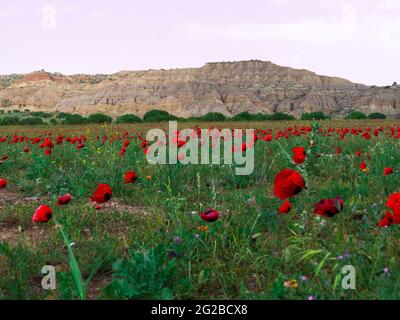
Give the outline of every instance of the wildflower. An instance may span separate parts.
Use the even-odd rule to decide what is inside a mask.
[[[35,211],[35,212],[32,218],[32,222],[39,222],[44,223],[48,222],[51,218],[53,213],[51,208],[50,208],[46,205],[40,205]]]
[[[378,226],[383,227],[387,227],[393,224],[400,224],[400,193],[396,192],[389,196],[386,206],[392,210],[392,212],[388,211],[388,209],[385,213],[385,216],[379,221]]]
[[[105,184],[98,184],[98,187],[94,193],[92,197],[92,200],[95,202],[100,203],[104,203],[111,199],[112,195],[112,191],[109,185]]]
[[[389,267],[385,267],[383,270],[384,274],[385,272],[386,274],[390,272],[390,268]]]
[[[58,203],[59,207],[61,205],[65,205],[69,203],[72,199],[71,195],[69,194],[67,194],[63,196],[59,196],[58,199]]]
[[[4,188],[7,184],[9,182],[5,179],[0,179],[0,189]]]
[[[204,225],[202,225],[198,227],[198,230],[202,232],[207,232],[208,231],[208,227]]]
[[[300,280],[304,282],[308,281],[308,277],[303,275],[304,276],[300,276]]]
[[[392,168],[388,167],[384,168],[384,175],[387,176],[392,174],[394,170]]]
[[[125,178],[125,183],[134,183],[138,178],[138,176],[136,172],[134,171],[127,171],[125,174],[124,180]]]
[[[286,200],[279,209],[278,211],[280,214],[284,214],[288,213],[291,209],[292,208],[292,204],[287,200]]]
[[[368,168],[365,161],[363,161],[361,162],[359,167],[362,172],[367,173],[368,173],[369,169]]]
[[[214,222],[218,220],[220,213],[218,211],[211,209],[206,210],[208,211],[202,212],[201,211],[200,216],[203,221],[210,222]]]
[[[293,160],[295,164],[301,164],[305,161],[306,157],[306,153],[304,148],[300,146],[299,146],[292,149],[293,156]]]
[[[298,287],[298,283],[297,280],[293,279],[294,280],[285,281],[284,283],[284,287],[287,288],[296,289]]]
[[[179,236],[175,236],[173,240],[173,242],[177,244],[181,244],[183,242],[181,238]]]
[[[302,176],[297,172],[290,169],[284,169],[278,173],[275,177],[274,184],[274,192],[275,196],[282,200],[285,200],[289,198],[293,197],[302,191],[305,187],[305,182]]]
[[[326,217],[332,217],[343,210],[344,204],[343,199],[339,196],[335,197],[337,198],[327,199],[323,199],[317,203],[315,204],[315,208],[314,213]]]

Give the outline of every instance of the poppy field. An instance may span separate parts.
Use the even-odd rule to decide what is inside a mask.
[[[167,124],[98,125],[16,126],[0,127],[0,299],[289,299],[312,300],[337,299],[400,299],[400,140],[400,125],[399,121],[379,120],[346,121],[290,122],[263,122],[180,123],[178,127],[203,128],[255,128],[251,143],[232,151],[243,152],[254,147],[254,171],[249,175],[235,175],[234,165],[151,164],[145,159],[149,144],[145,137],[149,129]],[[56,273],[56,286],[51,291],[43,288],[42,266],[54,266]],[[354,266],[356,288],[342,287],[344,266]],[[179,148],[186,144],[180,139],[178,130],[175,141]]]

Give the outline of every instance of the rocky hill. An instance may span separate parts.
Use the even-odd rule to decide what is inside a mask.
[[[253,60],[249,61],[208,63],[200,68],[135,71],[125,71],[110,75],[65,75],[40,71],[22,75],[0,76],[0,108],[39,111],[61,111],[85,115],[97,112],[103,112],[114,116],[127,113],[142,115],[152,109],[162,109],[181,117],[197,116],[212,112],[220,112],[226,115],[233,115],[243,111],[269,113],[280,111],[298,115],[304,112],[319,111],[339,116],[353,110],[359,110],[367,113],[380,112],[392,117],[400,117],[400,86],[394,85],[385,87],[369,86],[353,83],[345,79],[318,75],[310,71],[279,66],[270,62]]]

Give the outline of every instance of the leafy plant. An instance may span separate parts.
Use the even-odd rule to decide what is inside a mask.
[[[367,119],[367,116],[362,112],[357,111],[353,111],[346,115],[345,119],[354,120],[358,120]]]
[[[132,114],[125,114],[127,115],[123,115],[118,117],[117,116],[116,123],[120,124],[121,123],[138,123],[143,122],[143,120],[137,116]]]
[[[114,272],[112,282],[105,290],[105,294],[110,297],[120,299],[173,299],[175,290],[181,285],[187,286],[187,279],[183,278],[179,279],[179,275],[177,271],[177,258],[167,259],[167,249],[163,245],[159,245],[154,248],[149,249],[148,251],[142,252],[131,250],[129,258],[118,260],[113,266]]]

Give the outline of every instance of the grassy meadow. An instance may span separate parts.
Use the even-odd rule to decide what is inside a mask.
[[[254,128],[258,137],[254,145],[255,157],[255,170],[250,176],[236,176],[232,165],[151,165],[146,160],[143,143],[147,131],[152,128],[167,129],[168,123],[89,125],[0,126],[0,179],[7,179],[7,185],[0,189],[0,299],[345,299],[400,299],[400,225],[377,226],[387,210],[386,204],[390,195],[400,191],[400,122],[388,120],[332,121],[318,122],[296,121],[280,122],[224,122],[180,123],[179,128]],[[296,170],[304,179],[307,187],[290,199],[292,209],[284,214],[277,213],[283,202],[273,193],[275,176],[285,168]],[[315,203],[339,196],[345,204],[340,212],[329,218],[315,214]],[[56,271],[56,290],[43,290],[41,268],[46,265],[54,266]],[[352,264],[356,271],[356,290],[342,289],[342,267]],[[112,197],[106,203],[94,204],[91,198],[99,183],[106,183],[112,188]],[[31,218],[40,204],[45,204],[52,209],[53,217],[46,223],[34,223]],[[300,165],[293,162],[292,148],[299,146],[305,148],[306,158]],[[215,222],[203,221],[199,214],[210,208],[221,213]],[[124,174],[131,169],[137,173],[138,179],[133,183],[125,183]],[[57,197],[66,194],[72,195],[72,201],[65,205],[57,205]],[[393,168],[393,173],[385,176],[384,168]],[[122,155],[120,149],[129,142]],[[360,169],[361,162],[365,162],[366,168]]]

